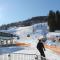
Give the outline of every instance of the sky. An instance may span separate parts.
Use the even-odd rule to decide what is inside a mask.
[[[47,16],[50,10],[57,11],[55,10],[60,10],[60,0],[0,0],[0,25],[7,24],[20,21],[23,21],[30,18],[37,16]]]

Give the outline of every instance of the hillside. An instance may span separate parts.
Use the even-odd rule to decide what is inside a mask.
[[[6,30],[11,27],[19,27],[28,26],[38,23],[47,22],[47,18],[49,17],[45,16],[36,16],[38,17],[33,17],[30,19],[29,19],[22,21],[12,23],[0,26],[0,30]]]

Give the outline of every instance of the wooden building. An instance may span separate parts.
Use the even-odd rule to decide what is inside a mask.
[[[15,45],[15,37],[16,37],[18,36],[8,33],[4,32],[0,32],[0,46],[10,46]]]

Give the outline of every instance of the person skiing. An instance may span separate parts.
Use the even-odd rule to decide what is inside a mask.
[[[45,49],[44,45],[41,40],[42,39],[38,39],[39,41],[37,45],[37,48],[41,55],[41,60],[43,60],[43,56],[45,58],[45,52],[44,54]],[[47,59],[45,59],[45,60],[46,60]]]

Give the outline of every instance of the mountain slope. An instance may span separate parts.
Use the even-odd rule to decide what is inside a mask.
[[[48,18],[47,16],[36,16],[38,17],[33,17],[30,19],[29,19],[22,21],[17,22],[4,25],[0,26],[0,30],[6,30],[11,27],[19,27],[26,26],[30,26],[37,23],[47,22]]]

